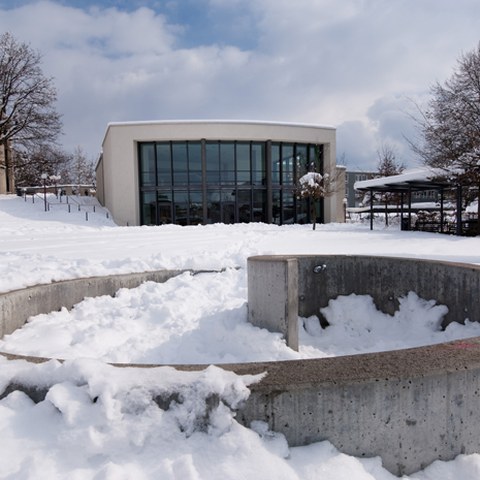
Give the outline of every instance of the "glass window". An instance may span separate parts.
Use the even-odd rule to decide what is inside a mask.
[[[250,144],[245,142],[240,142],[236,146],[237,171],[250,171],[251,167],[250,166]]]
[[[175,185],[184,184],[188,184],[188,165],[187,146],[186,142],[173,142],[172,145],[172,153],[173,173],[174,183]]]
[[[201,142],[188,142],[188,149],[189,171],[202,172],[201,151]]]
[[[266,185],[265,157],[265,143],[252,143],[251,153],[252,175],[252,183],[258,185]]]
[[[239,222],[245,223],[249,223],[252,219],[251,196],[252,193],[250,189],[240,189],[236,192],[238,212],[238,216]]]
[[[189,174],[189,184],[200,185],[202,182],[202,172],[201,149],[201,142],[188,142],[188,152]]]
[[[220,142],[220,161],[221,171],[231,171],[235,170],[235,144],[232,142]]]
[[[236,196],[235,192],[232,188],[228,188],[221,191],[221,221],[227,224],[231,224],[235,222],[235,204]]]
[[[253,190],[253,221],[256,222],[266,222],[266,190]]]
[[[307,155],[307,145],[299,144],[296,147],[295,152],[296,166],[295,164],[296,172],[296,181],[304,175],[309,171],[309,163]]]
[[[322,172],[319,155],[320,153],[319,148],[315,145],[310,144],[312,145],[309,145],[309,164],[314,164],[316,173],[317,172],[322,173]]]
[[[141,186],[150,186],[155,185],[156,181],[155,174],[155,155],[154,144],[142,143],[140,146],[140,182]]]
[[[247,185],[251,183],[250,175],[250,171],[238,171],[237,174],[237,184],[240,185]]]
[[[231,170],[233,171],[222,171],[221,174],[221,183],[224,185],[235,185],[235,171]]]
[[[188,208],[189,204],[188,193],[187,191],[174,191],[174,207],[175,223],[179,225],[188,225]]]
[[[310,215],[309,210],[310,200],[306,198],[302,198],[304,199],[297,199],[296,202],[296,223],[302,224],[309,223],[309,219]]]
[[[189,224],[192,225],[203,224],[203,206],[202,191],[189,191]]]
[[[171,168],[171,158],[170,143],[156,143],[157,167],[157,179],[158,185],[172,185]]]
[[[281,224],[281,192],[278,190],[274,190],[272,193],[272,222],[278,225]]]
[[[157,194],[158,225],[173,223],[172,222],[172,195],[171,191],[158,191]]]
[[[281,160],[282,180],[282,184],[287,185],[292,185],[294,182],[294,158],[293,145],[287,144],[283,144],[281,151]]]
[[[294,202],[294,196],[293,192],[289,191],[285,191],[281,193],[283,197],[282,210],[282,224],[289,224],[294,223],[295,219]]]
[[[156,196],[155,192],[144,192],[141,194],[142,214],[142,223],[145,225],[156,225]]]
[[[324,174],[323,151],[323,145],[311,145],[310,149],[314,150],[314,154],[313,158],[315,158],[316,168],[317,172]]]
[[[253,171],[252,174],[252,184],[259,185],[266,185],[266,181],[265,172],[263,171]]]
[[[206,162],[207,180],[207,184],[219,184],[220,180],[220,167],[219,146],[218,142],[206,142],[206,148],[205,146],[206,154]]]
[[[220,210],[221,202],[221,195],[220,190],[216,189],[207,189],[207,223],[216,223],[221,221],[221,208]]]
[[[265,143],[252,143],[251,155],[252,163],[252,170],[257,171],[265,171]]]
[[[280,167],[281,163],[280,150],[280,145],[278,144],[272,144],[271,147],[272,170],[272,184],[279,184],[280,182],[280,171],[281,173]]]
[[[220,166],[219,159],[220,161],[219,150],[219,142],[207,142],[205,147],[206,151],[206,167],[207,171],[220,171]]]

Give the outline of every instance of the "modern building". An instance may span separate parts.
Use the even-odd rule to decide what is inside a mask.
[[[364,195],[354,189],[355,182],[367,180],[377,177],[378,173],[374,172],[360,171],[347,171],[346,174],[345,190],[346,190],[347,207],[358,207],[362,200]]]
[[[151,122],[109,123],[103,142],[103,152],[96,167],[97,183],[97,196],[101,203],[109,209],[115,221],[121,225],[157,225],[169,223],[188,225],[216,223],[261,222],[281,224],[310,222],[308,200],[297,198],[296,191],[298,179],[313,167],[320,173],[327,173],[333,178],[340,174],[335,193],[318,202],[317,222],[343,221],[344,171],[335,166],[335,128],[321,126],[247,121],[157,121]]]

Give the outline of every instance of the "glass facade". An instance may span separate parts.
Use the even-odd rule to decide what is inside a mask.
[[[308,201],[296,197],[295,190],[299,178],[312,168],[323,173],[323,150],[321,145],[277,142],[200,140],[196,141],[145,142],[138,143],[141,223],[147,225],[158,225],[171,223],[186,225],[217,223],[261,222],[281,224],[310,222]],[[319,205],[316,222],[323,222],[323,205]]]

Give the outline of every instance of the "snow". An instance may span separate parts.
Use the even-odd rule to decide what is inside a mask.
[[[437,177],[441,177],[445,175],[445,171],[439,168],[423,167],[419,167],[406,170],[400,174],[355,182],[354,187],[356,189],[363,189],[375,187],[379,187],[408,182],[425,182]]]
[[[302,176],[299,180],[300,185],[303,186],[307,186],[314,187],[322,182],[323,177],[320,173],[314,172],[307,172],[306,174]]]
[[[0,478],[31,479],[152,479],[316,479],[339,480],[344,478],[390,480],[397,478],[382,468],[380,459],[358,459],[338,452],[328,441],[304,447],[290,448],[282,435],[269,431],[261,421],[246,429],[235,421],[233,409],[248,396],[248,387],[259,377],[240,377],[212,366],[198,372],[179,372],[168,366],[149,369],[111,367],[106,361],[193,363],[215,363],[339,355],[433,343],[479,334],[478,324],[454,325],[442,333],[438,327],[446,308],[431,299],[419,299],[413,290],[402,300],[399,311],[392,317],[378,311],[370,297],[353,295],[332,300],[323,311],[332,325],[323,331],[314,319],[300,319],[300,353],[290,351],[279,336],[251,326],[246,321],[246,258],[258,254],[368,254],[440,259],[480,264],[480,240],[419,232],[401,232],[394,228],[372,231],[360,224],[308,226],[234,225],[135,227],[118,227],[98,208],[85,219],[85,211],[68,213],[63,205],[44,212],[42,203],[11,196],[0,196],[0,292],[68,278],[166,268],[223,270],[217,273],[183,274],[162,284],[148,282],[133,290],[121,290],[115,298],[86,299],[69,312],[64,310],[32,319],[27,326],[2,340],[1,349],[68,358],[63,364],[55,360],[40,364],[0,359],[0,392],[11,382],[48,387],[47,397],[35,405],[24,393],[14,392],[0,400]],[[479,479],[480,455],[462,455],[450,462],[436,462],[423,471],[405,478],[426,480]],[[154,401],[161,397],[162,409]]]

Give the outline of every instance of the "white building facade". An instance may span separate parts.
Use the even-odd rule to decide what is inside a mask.
[[[321,126],[265,122],[229,121],[159,121],[152,122],[112,123],[108,125],[102,146],[103,152],[97,165],[97,195],[101,203],[108,208],[118,225],[158,225],[171,223],[185,225],[217,223],[260,222],[282,224],[311,222],[308,200],[297,198],[296,189],[299,178],[311,168],[335,178],[338,173],[335,160],[335,128]],[[343,221],[344,180],[340,179],[332,195],[318,202],[317,222]]]

